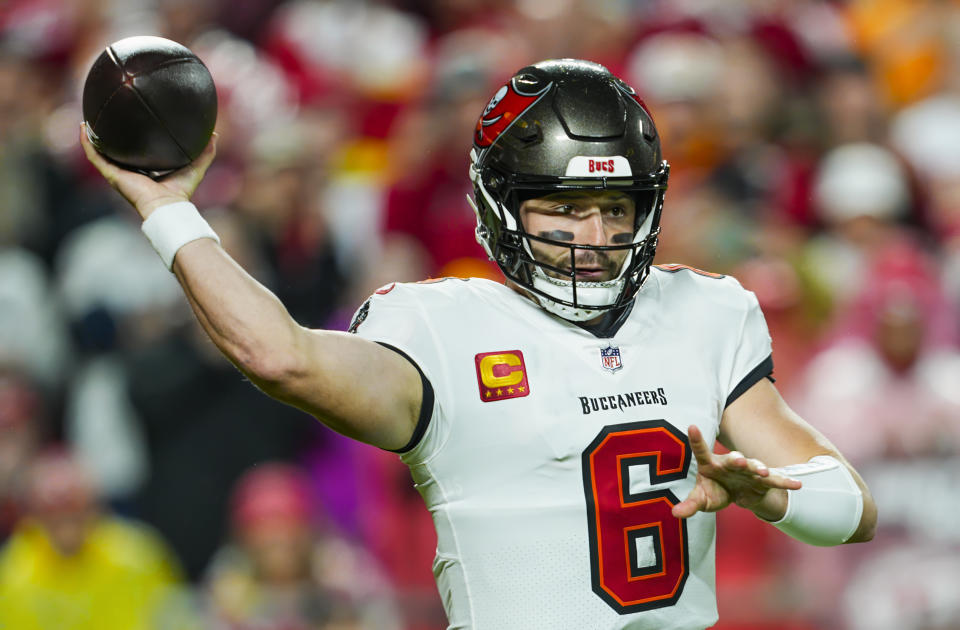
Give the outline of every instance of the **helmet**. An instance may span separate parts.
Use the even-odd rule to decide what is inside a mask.
[[[471,156],[470,174],[474,187],[474,199],[470,201],[477,215],[476,238],[507,278],[522,287],[545,309],[571,321],[584,321],[630,303],[647,276],[656,248],[664,193],[670,166],[662,160],[659,138],[650,115],[634,89],[600,65],[579,59],[546,60],[522,69],[497,91],[478,120]],[[567,190],[617,190],[631,195],[636,202],[633,241],[625,244],[603,245],[573,244],[526,233],[520,219],[520,204],[525,200]],[[576,280],[575,255],[577,250],[628,251],[617,277],[603,282]],[[560,269],[537,260],[532,253],[531,240],[570,249],[571,269]]]

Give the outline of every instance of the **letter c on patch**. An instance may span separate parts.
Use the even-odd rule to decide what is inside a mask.
[[[479,368],[483,384],[489,387],[504,387],[518,384],[523,380],[524,376],[521,359],[513,353],[485,355],[480,361]]]

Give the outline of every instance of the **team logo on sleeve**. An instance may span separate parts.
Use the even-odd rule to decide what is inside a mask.
[[[361,306],[354,315],[348,328],[348,332],[352,333],[356,333],[359,327],[366,319],[368,315],[370,306],[370,301],[369,297]]]
[[[621,359],[620,348],[609,345],[608,347],[600,349],[601,363],[602,367],[612,372],[615,372],[623,367]]]
[[[478,382],[480,399],[484,402],[489,402],[527,396],[530,390],[522,352],[517,350],[481,353],[475,355],[475,363]]]

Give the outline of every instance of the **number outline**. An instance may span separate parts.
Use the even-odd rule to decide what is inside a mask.
[[[624,508],[664,502],[670,507],[681,501],[670,489],[649,490],[632,494],[625,480],[629,479],[628,471],[631,466],[644,465],[649,472],[651,486],[687,478],[692,458],[692,451],[687,436],[662,418],[604,426],[582,453],[581,462],[589,534],[592,590],[619,614],[623,615],[675,605],[681,596],[690,573],[689,542],[686,519],[678,519],[681,547],[682,571],[673,589],[669,594],[633,601],[623,601],[605,583],[603,566],[601,562],[602,544],[599,521],[601,516],[598,509],[593,457],[611,437],[647,432],[664,432],[682,447],[680,466],[667,470],[661,469],[661,450],[616,455],[620,504]],[[643,523],[637,523],[623,529],[623,533],[628,582],[636,582],[666,575],[664,531],[664,519]],[[660,544],[654,544],[655,562],[653,566],[636,571],[636,538],[642,535],[649,535],[655,529]]]

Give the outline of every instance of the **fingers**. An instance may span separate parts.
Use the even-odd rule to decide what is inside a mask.
[[[766,485],[772,488],[780,488],[790,490],[798,490],[802,488],[802,481],[774,472],[765,480]]]
[[[190,197],[199,185],[216,155],[216,143],[219,135],[214,133],[207,145],[198,157],[187,165],[177,170],[162,176],[158,181],[168,188],[182,195],[186,198]]]
[[[214,131],[209,142],[203,151],[193,162],[194,169],[201,179],[216,156],[216,146],[219,135]]]
[[[699,465],[702,466],[712,463],[712,452],[705,440],[702,433],[696,425],[690,425],[688,428],[688,435],[693,453]]]
[[[87,133],[87,124],[82,121],[80,131],[80,143],[88,160],[92,163],[111,186],[119,191],[129,202],[134,203],[135,191],[131,188],[150,178],[135,172],[121,167],[111,162],[104,156],[96,150]]]
[[[748,459],[748,467],[753,473],[758,475],[762,477],[768,477],[770,473],[769,469],[764,463],[759,460],[755,459]]]
[[[747,478],[754,483],[758,482],[765,488],[799,489],[802,485],[800,481],[771,470],[760,460],[745,457],[739,451],[731,451],[730,453],[722,457],[722,466],[725,471],[741,475]]]
[[[706,500],[699,486],[694,488],[685,500],[673,506],[672,511],[672,515],[676,518],[686,519],[691,517],[700,511],[706,508]]]
[[[733,472],[742,472],[747,473],[761,477],[768,477],[770,473],[769,469],[764,463],[757,459],[748,458],[738,451],[732,451],[722,459],[724,468]]]
[[[116,179],[120,169],[106,160],[94,147],[88,136],[86,123],[82,122],[80,126],[80,143],[87,158],[97,169],[111,185],[115,185]]]
[[[140,214],[144,220],[155,207],[169,203],[185,200],[200,181],[200,177],[196,177],[196,181],[186,194],[177,187],[165,186],[144,175],[113,164],[97,151],[87,135],[86,123],[82,123],[80,133],[80,142],[87,158],[98,170],[111,186],[119,192]]]

